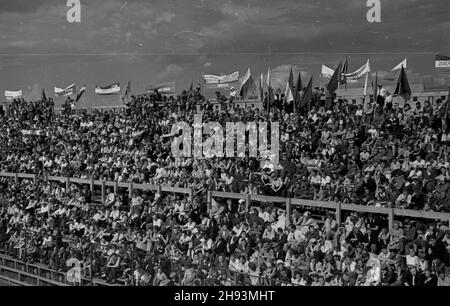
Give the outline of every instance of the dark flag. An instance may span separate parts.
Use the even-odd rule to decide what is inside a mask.
[[[289,86],[291,90],[292,91],[294,87],[294,79],[293,75],[292,66],[291,68],[288,81],[289,82]],[[294,95],[294,92],[291,93]]]
[[[411,96],[411,91],[409,83],[407,79],[406,73],[403,66],[402,66],[401,70],[394,94],[401,96],[406,100],[409,100]]]
[[[305,92],[301,100],[301,102],[299,108],[299,112],[301,112],[306,108],[307,108],[307,112],[309,112],[311,102],[313,95],[313,87],[312,89],[313,83],[313,78],[311,75],[311,78],[305,90]]]
[[[47,100],[46,93],[45,94],[45,90],[43,87],[42,92],[42,100],[45,101]]]
[[[299,92],[303,90],[303,86],[301,76],[301,71],[299,71],[297,81],[295,92],[295,101],[296,105],[298,105],[300,101],[299,100]]]
[[[128,81],[127,86],[125,90],[125,92],[122,98],[122,100],[124,103],[128,103],[129,97],[131,90],[131,81]]]
[[[333,95],[337,89],[339,84],[339,81],[341,78],[342,62],[340,62],[328,84],[327,88],[331,95]]]
[[[342,85],[347,84],[347,80],[345,75],[348,73],[348,57],[346,57],[345,61],[342,67],[342,69],[340,75],[340,84]]]
[[[78,102],[81,98],[83,95],[85,91],[86,87],[87,86],[83,85],[76,97],[75,102]]]
[[[239,94],[240,98],[246,99],[252,96],[256,91],[257,93],[257,88],[255,83],[251,75],[250,68],[249,68],[245,76],[244,77],[240,87]]]

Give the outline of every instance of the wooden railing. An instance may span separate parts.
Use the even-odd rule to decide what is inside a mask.
[[[33,264],[24,262],[4,254],[0,254],[0,279],[1,279],[10,283],[22,286],[68,286],[77,285],[84,286],[88,285],[95,286],[113,286],[107,283],[103,280],[99,279],[90,279],[85,277],[81,277],[80,282],[76,284],[68,282],[66,273],[53,270],[45,265],[39,264]],[[115,286],[120,286],[120,284],[115,284]]]
[[[436,220],[441,220],[450,223],[450,213],[445,213],[430,211],[424,211],[384,207],[379,207],[349,204],[337,202],[287,198],[259,195],[244,194],[215,191],[208,191],[207,196],[209,208],[213,198],[242,199],[246,202],[247,210],[250,206],[252,201],[265,202],[281,203],[285,205],[287,215],[286,222],[290,223],[291,210],[292,206],[311,207],[334,210],[336,214],[336,220],[339,225],[342,220],[342,211],[352,211],[387,215],[389,222],[389,228],[392,229],[395,217],[398,216]],[[94,192],[94,186],[101,186],[101,202],[104,203],[106,196],[106,187],[113,187],[114,193],[118,193],[118,188],[127,188],[130,198],[134,190],[150,190],[158,193],[165,192],[183,194],[188,195],[192,201],[196,192],[191,188],[183,188],[167,186],[159,186],[148,184],[139,184],[123,182],[98,180],[51,176],[39,177],[34,174],[12,173],[0,172],[0,177],[7,177],[14,178],[16,182],[20,179],[30,179],[35,182],[39,180],[48,181],[57,181],[66,184],[66,190],[71,183],[84,184],[89,185],[92,192]]]

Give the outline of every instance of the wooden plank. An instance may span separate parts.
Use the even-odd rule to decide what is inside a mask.
[[[176,193],[189,194],[191,189],[187,188],[171,187],[169,186],[161,186],[161,190],[164,192],[171,192]]]
[[[266,202],[275,202],[284,203],[286,202],[286,198],[270,196],[258,195],[251,195],[251,199],[255,201]]]
[[[69,182],[73,183],[84,184],[90,184],[91,182],[91,180],[87,179],[75,178],[71,178],[70,177]]]
[[[401,209],[394,209],[394,215],[411,217],[416,218],[430,219],[447,221],[450,220],[450,213],[443,213],[428,211],[411,210]]]
[[[291,199],[291,205],[302,206],[308,206],[315,207],[332,209],[336,209],[337,203],[335,202],[316,201],[312,200],[296,199]]]
[[[385,214],[389,214],[389,208],[379,207],[367,206],[363,205],[347,204],[342,204],[341,207],[342,210],[346,210],[353,211],[370,213]]]
[[[246,199],[247,195],[245,194],[231,193],[227,192],[211,191],[211,196],[214,197],[226,198],[237,199]]]

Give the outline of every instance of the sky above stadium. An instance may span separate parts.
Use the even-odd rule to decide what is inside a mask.
[[[69,23],[66,18],[67,11],[66,0],[0,0],[0,91],[23,89],[26,97],[38,97],[43,87],[51,94],[54,86],[63,87],[75,82],[80,86],[85,83],[91,92],[95,85],[105,86],[118,81],[124,85],[131,78],[133,92],[140,92],[151,84],[175,80],[180,91],[192,80],[200,82],[202,73],[214,74],[229,73],[239,70],[242,76],[249,66],[256,80],[269,66],[287,72],[291,64],[309,74],[314,74],[317,83],[321,64],[336,66],[341,59],[349,56],[350,70],[356,70],[370,57],[373,71],[388,71],[406,57],[408,61],[408,72],[413,80],[421,75],[434,73],[434,54],[450,55],[450,28],[448,0],[381,0],[381,23],[369,23],[366,18],[366,0],[319,1],[305,0],[107,0],[81,0],[81,23]]]

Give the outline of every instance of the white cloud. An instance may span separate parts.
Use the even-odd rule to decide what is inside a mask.
[[[164,71],[161,72],[158,76],[159,79],[165,79],[171,77],[177,77],[183,70],[183,68],[175,64],[169,64]]]

